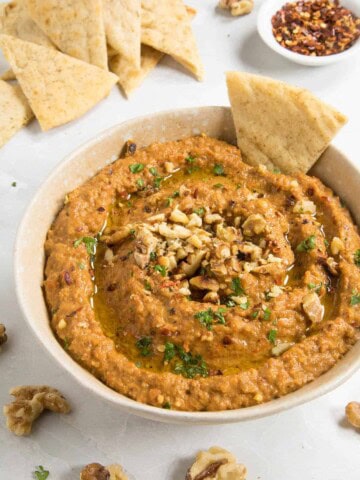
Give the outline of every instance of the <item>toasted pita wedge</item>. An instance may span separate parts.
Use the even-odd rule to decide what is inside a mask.
[[[26,124],[33,116],[31,109],[26,99],[19,86],[14,86],[0,80],[0,147],[4,145],[12,136]]]
[[[74,0],[70,1],[48,0],[25,0],[30,16],[60,50],[69,55],[107,70],[107,59],[106,40],[103,19],[103,9],[101,0]]]
[[[108,45],[115,53],[121,56],[127,69],[136,70],[140,70],[141,62],[140,58],[141,52],[141,0],[103,0],[104,18],[105,31]]]
[[[108,94],[113,86],[118,80],[117,76],[109,72],[56,51],[33,43],[23,41],[7,35],[0,35],[0,47],[11,66],[29,103],[43,130],[47,130],[54,127],[68,122],[82,115]]]
[[[125,93],[128,97],[136,88],[138,88],[149,73],[153,70],[164,54],[146,45],[141,45],[141,70],[131,69],[124,58],[120,55],[115,55],[109,59],[109,64],[110,70],[118,76],[119,82]]]
[[[227,72],[227,79],[228,90],[237,137],[238,145],[247,162],[253,165],[263,164],[272,169],[277,168],[286,173],[293,173],[297,171],[307,172],[324,151],[340,128],[348,121],[345,116],[320,100],[307,90],[299,88],[265,77],[239,72]]]
[[[125,92],[126,96],[130,96],[131,93],[142,84],[146,77],[156,66],[165,54],[146,45],[141,45],[141,66],[140,70],[128,70],[126,65],[121,56],[114,54],[114,50],[108,47],[109,63],[110,70],[119,76],[119,83]],[[186,5],[186,9],[191,19],[196,15],[196,10]]]
[[[194,74],[197,79],[201,80],[203,77],[203,66],[198,51],[195,38],[192,31],[189,15],[185,6],[182,0],[143,0],[142,3],[141,23],[142,31],[141,37],[142,43],[171,56],[177,61]]]

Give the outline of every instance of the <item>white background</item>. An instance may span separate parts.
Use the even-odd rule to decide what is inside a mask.
[[[336,391],[306,405],[265,419],[232,425],[201,427],[163,425],[125,414],[85,390],[48,355],[29,329],[18,307],[13,282],[13,249],[17,226],[31,198],[52,169],[70,152],[105,129],[132,117],[171,108],[204,105],[228,105],[224,76],[226,70],[242,70],[267,75],[308,88],[349,116],[350,121],[334,141],[359,167],[358,147],[360,124],[360,56],[332,66],[317,68],[302,67],[291,63],[269,50],[257,35],[255,26],[260,0],[251,14],[243,18],[232,18],[215,9],[216,0],[189,0],[189,4],[199,9],[194,26],[206,72],[206,81],[198,83],[171,59],[165,59],[128,102],[115,87],[109,97],[79,120],[43,134],[35,120],[0,150],[0,321],[7,325],[9,341],[0,354],[0,405],[9,402],[8,389],[19,384],[47,384],[58,387],[71,401],[73,412],[67,416],[44,414],[37,422],[32,435],[27,438],[17,438],[6,430],[4,418],[0,417],[0,479],[30,480],[35,465],[42,464],[51,471],[50,479],[68,480],[77,479],[82,465],[96,460],[105,464],[120,462],[138,480],[181,480],[196,451],[217,444],[229,449],[248,467],[248,480],[360,480],[360,434],[344,422],[344,407],[349,400],[360,400],[360,372]],[[5,61],[0,59],[1,72],[5,69]],[[16,189],[10,185],[13,181],[17,182]]]

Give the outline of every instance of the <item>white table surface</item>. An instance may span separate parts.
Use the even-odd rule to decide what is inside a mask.
[[[0,417],[0,479],[30,479],[35,466],[41,464],[51,471],[49,479],[68,480],[77,479],[82,465],[96,461],[106,464],[119,462],[138,480],[181,480],[196,451],[217,444],[229,449],[248,467],[248,480],[360,480],[360,435],[344,422],[344,407],[349,400],[360,400],[360,371],[336,391],[305,405],[265,419],[230,425],[191,427],[159,424],[126,414],[85,390],[49,356],[27,325],[19,309],[15,293],[13,275],[13,250],[17,227],[28,204],[38,187],[59,162],[77,147],[107,128],[132,117],[171,108],[204,105],[229,105],[223,73],[227,70],[241,70],[267,75],[308,88],[349,116],[350,121],[334,142],[359,166],[358,141],[360,126],[360,57],[328,67],[309,68],[290,63],[266,47],[258,36],[255,27],[260,0],[251,15],[243,18],[232,18],[215,9],[216,0],[189,0],[189,4],[199,9],[194,26],[206,72],[206,81],[198,83],[171,59],[165,59],[128,102],[115,87],[108,98],[79,120],[44,134],[35,121],[21,131],[0,150],[0,321],[7,325],[9,341],[0,354],[0,405],[9,402],[8,390],[13,386],[23,384],[47,384],[58,387],[71,401],[73,412],[67,416],[44,414],[37,422],[32,435],[27,438],[18,438],[6,430],[4,418]],[[5,61],[0,58],[1,72],[5,67]],[[18,182],[15,188],[11,186],[13,181]]]

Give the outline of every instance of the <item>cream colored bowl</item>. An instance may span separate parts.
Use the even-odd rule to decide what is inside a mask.
[[[51,329],[41,286],[43,278],[44,258],[44,243],[47,232],[57,213],[63,204],[65,194],[74,189],[118,157],[126,140],[133,139],[140,148],[156,141],[164,142],[202,133],[236,144],[236,138],[230,109],[226,107],[201,107],[199,108],[175,110],[138,118],[113,127],[78,149],[61,163],[44,183],[36,194],[23,219],[18,232],[15,251],[15,271],[17,295],[25,317],[33,330],[48,352],[72,375],[84,386],[99,397],[99,401],[107,400],[125,411],[158,421],[176,423],[211,424],[242,421],[270,415],[306,402],[326,393],[338,386],[353,374],[360,365],[360,342],[330,371],[298,391],[276,400],[257,406],[229,411],[211,412],[180,412],[157,408],[139,403],[119,394],[103,384],[74,361],[58,343]],[[352,211],[355,219],[360,225],[360,207],[356,194],[360,179],[360,174],[342,153],[330,146],[314,167],[313,172],[342,197]]]

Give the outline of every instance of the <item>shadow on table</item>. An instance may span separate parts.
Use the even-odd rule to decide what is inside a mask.
[[[187,472],[189,468],[194,462],[194,457],[187,457],[180,459],[175,462],[172,468],[172,470],[169,476],[169,480],[180,480],[185,479],[186,475]]]

